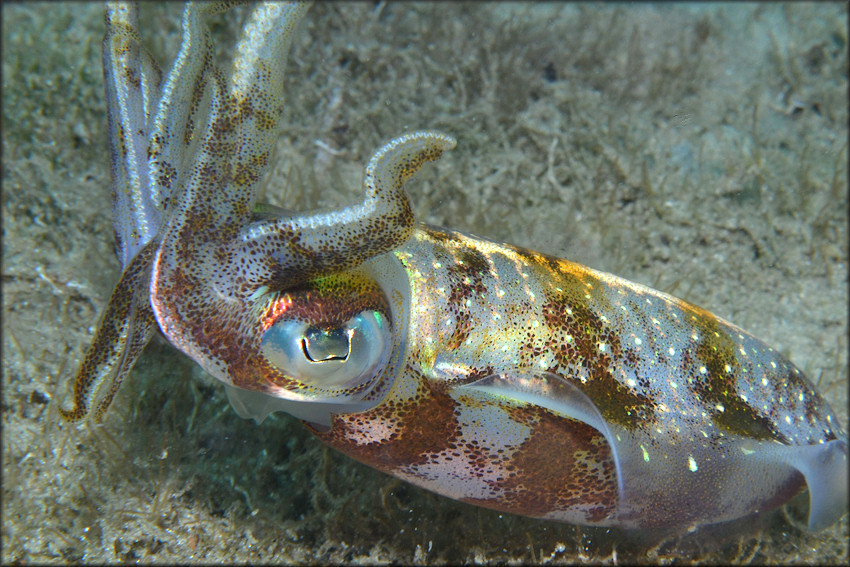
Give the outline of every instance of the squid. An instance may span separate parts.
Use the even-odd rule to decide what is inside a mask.
[[[143,349],[157,331],[222,383],[237,414],[260,422],[273,412],[288,412],[330,446],[381,471],[444,496],[505,512],[578,524],[685,531],[744,518],[776,508],[807,487],[809,496],[808,528],[820,531],[847,513],[847,438],[832,410],[805,375],[784,356],[740,328],[684,300],[573,262],[418,222],[404,185],[427,163],[435,161],[457,144],[449,134],[421,130],[391,140],[374,154],[365,169],[362,201],[338,210],[297,213],[257,203],[257,193],[269,171],[283,111],[284,62],[307,3],[268,3],[254,7],[237,43],[230,73],[216,69],[206,15],[226,10],[226,3],[191,3],[184,10],[180,51],[166,74],[140,42],[134,5],[109,4],[103,50],[112,170],[114,229],[123,270],[73,384],[73,406],[60,409],[67,421],[101,420]]]

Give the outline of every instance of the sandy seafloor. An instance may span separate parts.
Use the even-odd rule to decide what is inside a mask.
[[[358,199],[362,168],[379,144],[412,129],[437,128],[458,137],[458,148],[407,185],[422,220],[572,259],[681,296],[741,325],[787,355],[814,380],[847,426],[847,4],[576,5],[566,4],[338,4],[314,6],[306,19],[289,63],[289,104],[273,173],[263,199],[296,210],[344,205]],[[320,445],[296,420],[280,415],[259,426],[234,415],[219,385],[162,340],[153,341],[125,385],[103,427],[70,426],[58,419],[57,406],[68,403],[68,386],[120,270],[113,252],[100,45],[103,29],[102,5],[89,3],[3,4],[3,563],[80,562],[560,562],[677,562],[840,563],[848,559],[848,518],[818,534],[805,532],[806,495],[766,519],[759,528],[713,550],[669,542],[654,548],[612,530],[592,529],[501,514],[442,498],[390,478]],[[164,68],[177,51],[180,6],[143,6],[141,35]],[[240,9],[210,21],[224,60],[247,11]]]

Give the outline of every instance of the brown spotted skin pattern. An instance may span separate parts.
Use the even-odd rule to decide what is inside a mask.
[[[336,416],[332,430],[318,434],[329,444],[370,465],[441,494],[503,511],[586,524],[673,528],[730,520],[784,502],[804,486],[803,477],[792,469],[739,458],[774,443],[790,446],[823,444],[843,437],[831,411],[806,378],[784,357],[734,325],[682,300],[571,262],[422,225],[409,242],[394,252],[410,277],[411,293],[406,366],[382,404],[367,413]],[[585,394],[617,437],[608,442],[600,431],[548,408],[465,390],[461,386],[498,373],[539,373],[560,378]],[[617,474],[624,476],[618,489]]]
[[[139,40],[137,6],[120,3],[107,6],[104,61],[113,165],[114,219],[120,257],[127,269],[111,299],[103,323],[74,382],[74,408],[62,411],[72,421],[88,417],[95,400],[101,400],[93,417],[98,421],[154,330],[151,315],[170,342],[199,362],[206,370],[226,383],[295,398],[347,395],[364,389],[363,385],[339,390],[310,387],[272,367],[260,354],[260,343],[272,317],[302,313],[298,301],[315,302],[314,280],[331,277],[347,281],[342,288],[356,287],[360,293],[335,295],[326,302],[324,313],[357,305],[361,310],[384,311],[374,297],[375,284],[351,283],[352,274],[337,275],[408,240],[416,222],[402,185],[426,163],[437,159],[456,142],[451,138],[434,132],[417,132],[395,139],[378,151],[366,167],[363,202],[340,211],[307,215],[254,216],[257,187],[269,169],[269,156],[279,135],[283,101],[284,64],[294,30],[308,9],[308,3],[260,3],[251,13],[236,49],[230,74],[212,66],[212,44],[204,16],[226,10],[229,3],[195,3],[185,8],[181,49],[167,78]]]
[[[583,511],[579,516],[571,512],[571,520],[582,523],[592,523],[613,514],[616,506],[617,490],[609,447],[599,433],[584,424],[563,419],[537,407],[504,407],[495,401],[468,395],[455,397],[449,394],[445,383],[429,379],[408,367],[401,380],[417,382],[421,387],[398,401],[392,393],[388,400],[370,412],[337,417],[330,432],[316,434],[330,445],[369,465],[446,496],[494,509],[542,518],[555,509]]]
[[[215,312],[210,306],[240,288],[247,269],[239,263],[258,242],[239,233],[250,223],[257,182],[268,169],[268,156],[279,134],[279,117],[282,110],[283,63],[296,26],[309,7],[302,3],[268,3],[256,6],[237,45],[232,70],[227,76],[212,66],[212,47],[205,16],[228,9],[229,3],[195,3],[185,7],[181,48],[167,78],[142,44],[137,30],[138,6],[126,3],[109,3],[106,10],[103,48],[112,166],[114,223],[119,257],[125,270],[107,307],[100,327],[74,382],[74,407],[61,413],[73,422],[91,415],[99,422],[123,379],[154,332],[154,320],[171,341],[188,351],[191,344],[228,341],[234,334],[245,343],[244,333],[257,327],[243,324],[241,318]],[[178,307],[158,299],[163,291],[172,298],[181,297]],[[204,367],[224,372],[227,366],[217,359]],[[173,321],[175,314],[186,322],[179,334]],[[264,231],[272,221],[254,223],[254,230]],[[242,309],[247,306],[235,298],[228,307]],[[187,332],[196,333],[199,337],[185,338]]]
[[[94,341],[87,352],[74,385],[75,408],[68,410],[60,408],[61,415],[70,422],[84,418],[91,410],[94,421],[99,422],[131,367],[122,363],[125,357],[137,358],[154,333],[156,324],[148,301],[144,283],[149,276],[150,261],[153,254],[153,246],[149,245],[140,251],[123,273],[113,292]],[[97,391],[97,396],[88,397],[88,392]],[[111,374],[113,379],[106,382]]]
[[[268,172],[281,125],[285,57],[307,4],[262,2],[249,15],[228,72],[215,68],[206,15],[227,10],[229,3],[194,3],[186,7],[180,51],[166,76],[141,43],[134,5],[109,4],[103,46],[112,163],[114,224],[123,271],[74,383],[74,406],[61,412],[67,420],[100,419],[155,329],[224,384],[238,414],[260,420],[273,411],[290,411],[330,445],[378,469],[448,497],[502,511],[575,523],[686,531],[699,525],[729,521],[778,506],[806,486],[811,496],[809,527],[817,530],[837,521],[846,510],[847,440],[827,405],[799,370],[777,352],[735,326],[679,299],[571,262],[417,223],[404,185],[421,168],[455,146],[454,138],[433,131],[415,132],[390,141],[366,164],[362,202],[336,211],[298,214],[257,210],[256,192]]]

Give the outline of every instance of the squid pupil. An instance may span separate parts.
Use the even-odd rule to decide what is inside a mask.
[[[310,361],[316,363],[334,360],[346,361],[349,355],[351,347],[350,338],[350,332],[346,328],[322,329],[313,327],[307,330],[301,340],[301,346],[304,356]]]

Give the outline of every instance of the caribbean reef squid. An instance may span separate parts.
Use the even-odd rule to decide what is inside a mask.
[[[112,170],[114,225],[122,271],[73,385],[73,407],[61,410],[66,420],[101,420],[143,349],[157,331],[222,383],[237,414],[261,421],[272,412],[286,412],[299,419],[323,442],[377,469],[447,497],[506,512],[579,524],[684,530],[734,520],[777,507],[807,487],[810,505],[808,527],[815,531],[837,522],[847,511],[847,439],[829,406],[802,372],[778,352],[736,326],[684,300],[569,261],[418,222],[404,185],[425,165],[456,146],[452,136],[421,130],[390,140],[366,164],[362,201],[338,210],[300,213],[257,204],[257,193],[268,174],[282,126],[284,61],[307,4],[268,2],[254,7],[238,39],[229,73],[216,68],[206,15],[226,10],[226,3],[192,3],[184,10],[180,51],[166,74],[141,43],[134,5],[109,4],[103,50]]]

